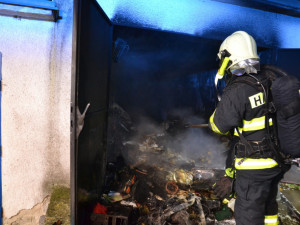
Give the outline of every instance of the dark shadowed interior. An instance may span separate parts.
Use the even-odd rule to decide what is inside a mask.
[[[149,186],[143,179],[136,186],[136,192],[148,192],[140,195],[134,195],[141,205],[148,198],[152,197],[149,193],[165,198],[169,194],[151,187],[165,188],[164,184],[154,183],[171,171],[176,175],[176,171],[191,171],[194,176],[204,176],[209,170],[217,176],[206,182],[205,191],[224,168],[228,140],[212,134],[207,128],[190,128],[190,125],[201,124],[207,124],[209,118],[217,104],[216,91],[214,87],[214,78],[219,65],[216,56],[222,40],[175,32],[169,32],[141,27],[135,27],[117,24],[113,24],[94,0],[81,1],[78,52],[77,101],[81,113],[87,104],[91,105],[86,115],[84,127],[79,137],[76,152],[76,222],[83,225],[94,224],[91,218],[95,205],[100,202],[104,204],[103,194],[109,197],[110,191],[119,192],[134,178],[142,177],[146,173],[153,184]],[[283,49],[273,46],[257,45],[262,64],[270,64],[277,65],[291,74],[300,78],[299,69],[300,49]],[[131,214],[132,224],[137,224],[137,216]],[[224,81],[219,84],[220,93],[225,85]],[[120,178],[116,183],[116,175]],[[185,187],[190,184],[180,184]],[[112,207],[111,201],[108,208]],[[207,171],[203,172],[204,167]]]

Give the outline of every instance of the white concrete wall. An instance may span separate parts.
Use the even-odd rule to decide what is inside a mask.
[[[70,108],[71,74],[72,34],[73,10],[73,0],[56,0],[62,19],[55,23],[51,22],[22,19],[0,16],[0,52],[2,52],[2,73],[3,79],[2,106],[2,175],[3,197],[4,220],[13,216],[23,209],[29,209],[42,202],[49,192],[54,184],[70,185]]]

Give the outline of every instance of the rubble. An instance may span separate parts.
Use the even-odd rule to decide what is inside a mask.
[[[180,140],[180,132],[185,131],[184,124],[182,121],[163,123],[161,129],[149,129],[143,132],[138,132],[138,128],[134,127],[132,121],[128,114],[119,106],[114,104],[112,109],[114,113],[111,123],[113,127],[110,129],[112,137],[107,137],[110,142],[109,148],[119,148],[111,150],[113,156],[109,156],[107,165],[105,182],[102,195],[98,204],[105,206],[105,214],[101,213],[93,213],[91,219],[95,225],[101,220],[103,225],[110,225],[113,218],[118,217],[128,219],[123,221],[124,224],[149,225],[169,225],[173,224],[192,225],[200,224],[204,225],[208,225],[217,223],[215,213],[222,210],[222,204],[213,194],[211,188],[215,181],[225,174],[222,169],[214,169],[196,166],[195,159],[189,159],[181,155],[176,142]],[[211,160],[211,155],[209,150],[205,155],[201,155],[197,161],[204,165],[203,161],[207,162]]]
[[[118,104],[113,104],[108,139],[108,162],[106,168],[106,176],[102,194],[97,205],[98,209],[91,216],[92,225],[173,225],[231,225],[236,224],[233,217],[234,199],[225,205],[213,194],[212,187],[215,182],[224,175],[224,168],[208,168],[214,159],[212,152],[208,145],[207,151],[196,157],[187,158],[181,154],[181,148],[189,147],[180,145],[180,141],[184,138],[181,134],[186,131],[186,123],[178,118],[163,122],[160,129],[146,129],[141,133],[128,114]],[[226,138],[219,141],[228,147],[228,141]],[[282,220],[287,219],[281,216]]]

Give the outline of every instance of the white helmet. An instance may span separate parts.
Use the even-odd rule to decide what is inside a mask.
[[[229,56],[230,63],[229,65],[227,69],[228,69],[242,61],[249,59],[253,59],[257,61],[259,61],[259,57],[257,54],[257,48],[256,43],[252,36],[247,33],[243,31],[236,31],[225,39],[221,45],[219,51],[218,56],[221,61],[224,54],[224,50]]]

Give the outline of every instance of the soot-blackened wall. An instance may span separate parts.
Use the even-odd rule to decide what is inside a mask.
[[[214,88],[214,77],[219,66],[216,57],[221,41],[212,40],[183,34],[157,31],[153,30],[120,26],[114,26],[113,37],[113,44],[119,43],[121,39],[123,44],[127,45],[124,51],[119,55],[118,59],[112,61],[112,69],[110,101],[121,105],[134,119],[141,115],[148,116],[159,121],[165,120],[168,114],[177,109],[189,108],[193,113],[203,116],[207,119],[216,105],[216,94]],[[258,47],[258,49],[262,64],[270,64],[277,65],[291,74],[298,76],[296,66],[300,56],[300,51],[296,49],[269,49]]]
[[[213,86],[213,81],[218,65],[216,58],[220,42],[182,34],[141,29],[116,26],[115,25],[113,35],[114,44],[121,39],[128,45],[129,49],[120,56],[117,62],[112,61],[112,82],[110,100],[121,105],[125,110],[135,118],[142,115],[150,117],[159,121],[164,120],[171,111],[178,109],[189,108],[195,113],[208,115],[214,107],[216,98]]]

